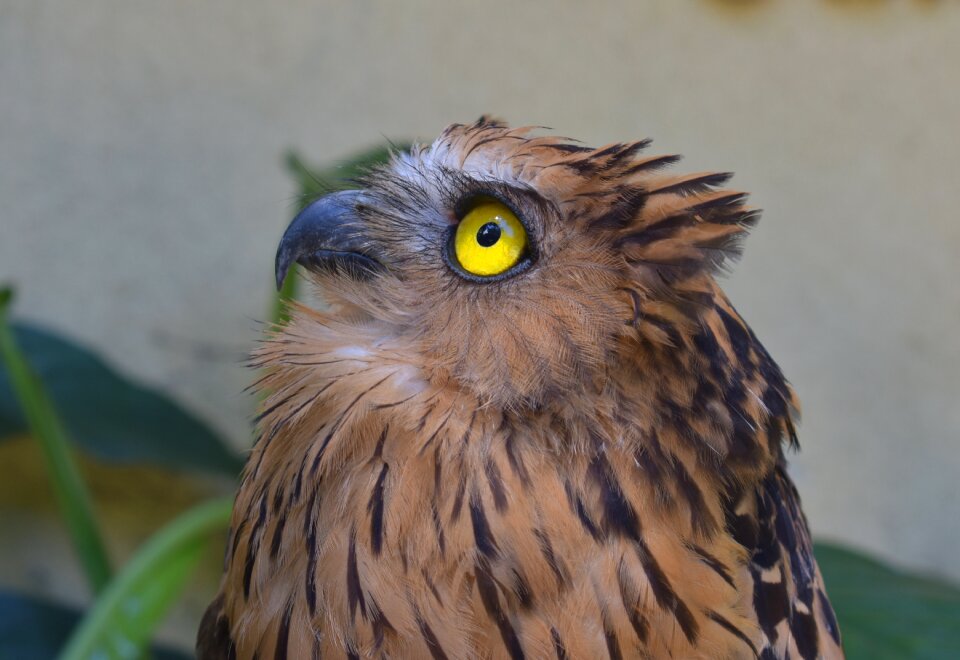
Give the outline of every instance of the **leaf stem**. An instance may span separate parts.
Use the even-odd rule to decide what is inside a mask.
[[[233,497],[225,497],[203,503],[180,515],[147,540],[134,556],[122,569],[107,587],[75,630],[60,656],[60,660],[84,660],[89,657],[114,633],[114,620],[120,611],[125,611],[124,601],[133,597],[141,586],[150,582],[153,577],[163,572],[169,563],[181,561],[185,556],[187,562],[194,562],[200,556],[194,552],[210,533],[225,529],[229,526],[233,503]],[[127,639],[123,643],[139,646],[145,644],[147,640]]]
[[[39,378],[27,361],[18,346],[7,316],[7,309],[12,298],[11,289],[0,289],[0,358],[5,365],[14,391],[26,417],[31,434],[40,445],[54,492],[78,555],[93,591],[98,594],[110,579],[111,569],[93,509],[91,498],[72,455],[69,437]]]

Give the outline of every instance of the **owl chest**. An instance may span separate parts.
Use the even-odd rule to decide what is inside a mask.
[[[633,460],[613,452],[598,456],[558,457],[504,441],[447,451],[441,444],[415,453],[380,451],[363,463],[329,476],[313,503],[304,508],[307,554],[288,566],[294,577],[276,582],[280,589],[311,590],[313,628],[322,636],[373,655],[387,648],[389,657],[421,657],[440,648],[447,657],[518,657],[536,650],[576,657],[597,657],[615,644],[623,655],[699,647],[711,639],[705,612],[742,623],[747,610],[740,588],[739,548],[724,536],[696,540],[689,522],[689,512],[656,502],[656,488],[647,488]]]

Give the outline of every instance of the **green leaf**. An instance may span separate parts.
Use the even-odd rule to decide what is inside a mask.
[[[946,582],[895,570],[853,551],[831,544],[821,543],[816,546],[816,555],[824,577],[830,599],[836,612],[848,658],[892,659],[908,658],[913,659],[960,658],[960,589]]]
[[[91,351],[53,333],[29,324],[13,323],[15,338],[26,358],[43,383],[73,440],[88,453],[104,461],[120,463],[148,463],[169,467],[222,473],[233,476],[239,473],[242,463],[207,426],[158,391],[135,383],[119,374]],[[8,373],[0,368],[0,438],[26,431],[26,421],[13,393]]]
[[[72,635],[60,658],[64,660],[86,660],[90,658],[138,658],[155,629],[178,596],[196,566],[210,534],[226,530],[229,524],[233,498],[224,498],[202,504],[183,514],[151,537],[108,586]]]
[[[93,590],[98,593],[110,578],[110,566],[89,494],[71,453],[69,437],[40,379],[25,357],[8,321],[7,309],[12,297],[8,294],[0,297],[0,359],[9,377],[10,396],[22,411],[33,436],[41,449],[52,487],[75,549]]]
[[[0,660],[47,660],[56,656],[81,618],[82,613],[78,610],[32,597],[8,592],[0,591]],[[193,656],[165,648],[153,647],[151,651],[152,660],[186,660]]]

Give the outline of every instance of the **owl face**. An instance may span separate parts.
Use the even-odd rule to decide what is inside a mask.
[[[512,408],[541,405],[548,398],[567,395],[584,387],[602,387],[604,373],[637,316],[637,301],[654,297],[669,284],[696,273],[707,258],[691,246],[664,252],[655,266],[636,259],[648,248],[676,235],[692,219],[688,212],[672,217],[668,205],[659,204],[660,213],[643,216],[652,195],[644,179],[666,159],[633,160],[643,141],[592,150],[555,137],[528,137],[529,129],[512,129],[486,119],[471,126],[450,126],[431,146],[415,148],[365,177],[361,190],[334,193],[311,204],[290,224],[277,255],[278,282],[295,260],[309,268],[328,301],[356,323],[380,325],[384,338],[397,337],[418,350],[430,377],[453,378],[484,402]]]

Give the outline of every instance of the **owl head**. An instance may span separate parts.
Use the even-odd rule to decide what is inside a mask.
[[[719,293],[712,275],[738,248],[738,241],[758,215],[744,205],[745,194],[718,189],[730,176],[724,173],[666,174],[661,171],[679,159],[675,155],[640,157],[649,140],[589,148],[564,138],[540,134],[532,127],[514,128],[484,116],[471,125],[450,125],[433,143],[395,154],[389,163],[366,174],[359,189],[334,193],[313,202],[292,221],[280,244],[275,265],[279,285],[295,261],[309,270],[339,321],[416,354],[427,378],[450,379],[485,403],[514,409],[538,406],[586,388],[603,388],[609,371],[622,362],[623,353],[654,345],[666,353],[691,350],[699,307],[714,304]],[[659,377],[653,368],[636,376],[654,381]]]

